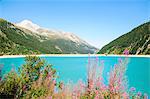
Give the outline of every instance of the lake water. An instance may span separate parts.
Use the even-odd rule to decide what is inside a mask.
[[[88,56],[42,56],[40,57],[46,59],[47,63],[53,64],[53,66],[57,71],[60,78],[59,77],[59,81],[63,81],[66,82],[69,80],[73,81],[74,83],[81,79],[84,81],[86,80],[86,73],[88,61]],[[127,70],[126,74],[128,78],[129,87],[134,87],[139,91],[141,91],[149,94],[150,96],[150,57],[128,57],[129,62],[127,66]],[[2,73],[5,74],[11,70],[13,66],[13,68],[17,71],[18,67],[25,63],[24,58],[25,57],[20,57],[16,58],[0,58],[0,64],[4,64],[3,65]],[[107,56],[99,56],[99,61],[104,61],[104,71],[103,75],[105,79],[106,84],[107,83],[107,79],[108,71],[109,73],[111,67],[118,63],[118,61],[121,57],[122,59],[125,57]],[[93,56],[92,58],[94,58]]]

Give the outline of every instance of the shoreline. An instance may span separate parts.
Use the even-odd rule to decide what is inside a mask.
[[[91,57],[96,56],[109,57],[146,57],[150,58],[150,55],[122,55],[108,54],[107,55],[103,54],[41,54],[39,55],[6,55],[0,56],[0,58],[19,58],[29,56],[36,56],[43,57],[47,56],[56,57],[72,57],[70,56],[77,57],[82,57],[93,56]]]

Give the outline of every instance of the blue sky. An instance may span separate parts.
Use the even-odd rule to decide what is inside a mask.
[[[5,19],[11,22],[17,23],[25,19],[31,20],[35,23],[43,27],[60,30],[68,32],[72,32],[96,47],[100,48],[111,41],[125,33],[129,32],[131,30],[141,24],[148,21],[150,18],[150,7],[149,3],[150,4],[149,0],[0,0],[0,17]]]

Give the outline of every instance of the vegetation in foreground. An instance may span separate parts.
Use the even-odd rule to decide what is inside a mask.
[[[147,94],[142,94],[141,92],[137,92],[135,88],[133,87],[129,89],[128,90],[128,85],[127,78],[125,74],[126,70],[126,66],[128,62],[127,59],[123,60],[119,60],[118,64],[114,65],[114,66],[109,73],[108,85],[106,85],[103,81],[103,68],[104,70],[103,62],[100,62],[101,66],[97,65],[99,64],[98,58],[91,60],[89,57],[89,62],[87,68],[87,82],[85,83],[79,80],[77,84],[73,84],[69,82],[68,84],[63,84],[62,82],[58,82],[56,81],[58,77],[56,74],[56,70],[52,68],[52,65],[47,65],[45,61],[42,59],[38,57],[32,56],[33,57],[29,56],[27,57],[26,58],[26,62],[21,68],[20,67],[18,72],[17,73],[14,69],[10,72],[4,77],[0,79],[0,98],[5,99],[35,99],[148,99],[148,98]]]

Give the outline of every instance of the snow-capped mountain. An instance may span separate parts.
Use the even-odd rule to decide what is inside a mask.
[[[94,53],[97,49],[86,42],[77,36],[72,33],[61,31],[44,28],[28,20],[25,20],[19,23],[14,24],[3,19],[0,19],[0,33],[1,45],[5,47],[0,47],[2,48],[0,52],[8,54],[29,54],[34,53],[47,54],[72,54],[70,53],[74,54],[78,53],[81,54]]]
[[[22,22],[15,24],[18,26],[25,28],[34,32],[38,32],[36,30],[40,28],[41,27],[33,23],[29,20],[23,20]]]
[[[79,37],[72,33],[68,32],[60,31],[56,30],[52,30],[45,28],[41,27],[38,25],[29,20],[23,20],[22,22],[18,23],[16,23],[17,26],[27,29],[31,31],[40,35],[50,37],[51,38],[52,37],[56,38],[60,38],[73,41],[74,42],[82,44],[83,43],[87,45],[89,44],[85,41],[79,38]]]

